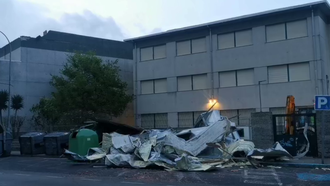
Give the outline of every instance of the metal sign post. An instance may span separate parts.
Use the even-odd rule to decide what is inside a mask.
[[[324,123],[325,111],[330,111],[330,96],[315,96],[315,110],[323,111],[322,112],[322,116],[321,123],[322,129],[321,129],[322,147],[322,164],[324,164],[324,160],[325,146],[325,125]]]

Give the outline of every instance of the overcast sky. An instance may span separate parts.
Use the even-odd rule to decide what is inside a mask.
[[[10,40],[14,40],[20,36],[28,36],[35,37],[42,34],[44,30],[53,30],[98,37],[117,40],[121,40],[157,32],[219,20],[263,11],[301,4],[317,1],[318,0],[0,0],[0,30],[7,34]],[[6,43],[5,37],[0,36],[0,48]]]

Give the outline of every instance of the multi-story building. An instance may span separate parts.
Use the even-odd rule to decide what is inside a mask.
[[[329,94],[329,46],[330,28],[329,24],[330,8],[326,1],[312,3],[270,11],[193,26],[125,40],[133,43],[134,73],[134,90],[136,95],[135,110],[137,125],[147,128],[182,128],[191,127],[200,113],[211,108],[214,102],[217,102],[213,108],[220,110],[221,114],[231,118],[240,126],[249,125],[251,112],[261,111],[270,111],[274,113],[285,113],[286,99],[287,95],[294,95],[297,108],[312,108],[314,96],[318,94]]]
[[[123,80],[128,83],[128,93],[133,94],[133,67],[132,44],[118,41],[109,40],[53,31],[47,31],[43,36],[39,36],[35,38],[22,36],[11,42],[12,54],[12,66],[11,75],[12,95],[19,94],[23,96],[24,100],[24,109],[18,112],[19,116],[26,116],[26,124],[22,126],[24,131],[33,130],[29,124],[29,119],[32,114],[30,110],[33,105],[39,102],[40,98],[49,96],[54,89],[49,83],[51,79],[51,74],[56,75],[67,61],[67,55],[76,52],[93,52],[99,57],[105,61],[111,61],[118,60],[118,64],[121,71],[120,75]],[[7,45],[0,49],[0,90],[8,90],[8,66],[10,47]],[[115,120],[119,122],[134,125],[133,104],[130,104],[124,114]]]

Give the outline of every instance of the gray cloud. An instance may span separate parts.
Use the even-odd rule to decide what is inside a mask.
[[[0,0],[0,12],[2,12],[2,17],[0,20],[0,30],[4,32],[11,40],[13,40],[23,35],[28,36],[35,37],[42,34],[44,30],[52,30],[71,33],[117,40],[122,40],[124,36],[120,28],[112,17],[104,18],[86,10],[81,14],[63,14],[59,20],[52,19],[46,17],[48,10],[43,7],[35,5],[31,3],[14,0],[6,1]],[[7,43],[4,37],[0,36],[0,48]]]

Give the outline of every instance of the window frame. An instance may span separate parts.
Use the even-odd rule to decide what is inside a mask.
[[[239,30],[232,32],[227,32],[219,34],[217,34],[217,50],[225,50],[229,49],[238,48],[250,46],[254,45],[253,44],[253,29],[251,28],[247,29],[245,29]],[[242,46],[237,46],[236,43],[236,33],[238,32],[242,32],[245,31],[251,31],[251,44]],[[234,34],[234,47],[220,49],[219,46],[220,46],[219,43],[219,35],[231,34],[232,33]]]
[[[290,78],[290,65],[300,64],[303,63],[307,63],[309,67],[309,72],[310,70],[310,65],[309,63],[311,62],[299,62],[297,63],[292,63],[281,65],[279,65],[267,66],[267,81],[269,84],[284,83],[296,82],[305,81],[311,81],[311,74],[309,74],[309,79],[307,80],[291,81]],[[283,82],[269,82],[269,68],[271,67],[275,67],[277,66],[286,66],[287,74],[287,80],[289,81]]]
[[[180,126],[180,119],[179,117],[180,113],[188,113],[192,114],[192,119],[193,123],[192,121],[192,126],[193,127],[198,118],[200,116],[196,113],[199,112],[203,112],[203,113],[207,111],[193,111],[191,112],[177,112],[178,124],[178,129],[186,129],[187,127],[181,127]],[[198,115],[197,118],[196,116],[196,120],[195,120],[195,115],[197,115]],[[187,128],[191,128],[192,127],[189,127]]]
[[[284,41],[289,40],[302,38],[307,37],[309,36],[308,25],[308,21],[305,17],[305,19],[299,19],[291,21],[289,21],[278,23],[273,24],[265,25],[265,39],[266,43],[270,43]],[[306,21],[306,32],[307,34],[308,35],[299,37],[291,38],[288,39],[287,26],[288,23],[296,22],[298,21]],[[267,27],[270,26],[281,25],[279,24],[284,24],[285,34],[285,39],[281,40],[271,41],[267,41]]]
[[[156,45],[145,47],[141,47],[140,50],[140,57],[139,55],[140,59],[140,62],[145,62],[152,61],[156,60],[165,59],[167,58],[166,51],[167,51],[166,48],[166,43],[164,44]],[[152,48],[152,59],[148,60],[142,60],[141,55],[142,57],[141,53],[141,49],[145,49],[146,48]],[[155,47],[159,47],[160,46],[165,46],[165,57],[161,58],[159,58],[155,59],[154,50]]]
[[[254,68],[245,68],[247,69],[232,70],[228,71],[224,71],[218,72],[219,86],[219,88],[228,88],[239,87],[250,86],[254,86],[255,84],[255,82],[252,83],[254,84],[248,85],[238,85],[238,80],[237,76],[238,78],[237,73],[238,71],[247,70],[253,70],[253,76],[254,74]],[[235,74],[235,86],[225,87],[221,87],[220,80],[220,75],[221,73],[225,73],[226,72],[234,72]]]
[[[207,45],[206,36],[202,37],[200,37],[189,39],[176,41],[176,57],[181,56],[185,56],[195,54],[206,53],[207,51]],[[205,51],[199,52],[197,52],[193,53],[192,50],[192,40],[196,40],[198,39],[204,39],[205,41]],[[190,49],[189,54],[178,55],[178,50],[177,43],[182,42],[186,42],[184,41],[189,41],[190,47]]]
[[[165,129],[163,128],[156,128],[156,115],[159,114],[166,114],[166,115],[168,119],[168,113],[154,113],[150,114],[141,114],[141,119],[143,115],[152,115],[153,117],[153,127],[150,129]],[[142,126],[142,118],[141,120],[141,128]],[[167,118],[167,120],[167,126],[169,123]]]
[[[157,94],[161,94],[168,93],[168,90],[165,92],[156,93],[155,90],[155,81],[157,80],[161,80],[165,79],[167,84],[167,78],[157,78],[159,79],[145,80],[141,80],[140,83],[140,95],[146,95]],[[142,89],[141,86],[142,82],[146,82],[144,81],[152,81],[153,85],[153,93],[149,93],[145,94],[142,93]]]
[[[177,76],[177,92],[182,92],[191,91],[206,90],[209,88],[201,89],[194,89],[194,82],[193,77],[195,76],[206,75],[206,79],[207,77],[207,73],[201,73],[203,74],[198,74],[183,76]],[[182,77],[190,77],[191,86],[191,90],[187,90],[179,91],[179,87],[178,78],[179,78]]]

